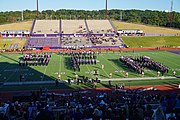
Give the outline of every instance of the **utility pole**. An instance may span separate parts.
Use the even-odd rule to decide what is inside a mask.
[[[23,9],[22,12],[21,20],[24,21]]]
[[[106,0],[106,19],[108,19],[108,0]]]
[[[123,18],[122,14],[122,11],[120,11],[120,18],[121,22]]]
[[[173,8],[173,0],[171,0],[171,7],[170,11],[172,14]]]
[[[173,17],[173,12],[172,14],[173,10],[173,0],[171,0],[171,4],[169,16],[170,27],[172,27]]]
[[[39,9],[38,0],[36,0],[36,6],[37,4],[36,8],[37,6],[36,16],[38,19],[38,13]]]

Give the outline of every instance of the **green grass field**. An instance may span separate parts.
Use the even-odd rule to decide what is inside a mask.
[[[127,46],[132,47],[142,47],[140,46],[145,47],[164,47],[162,46],[175,47],[180,46],[180,36],[152,36],[148,37],[123,37],[122,36],[123,40]]]
[[[166,73],[165,76],[172,76],[172,70],[176,70],[177,75],[180,75],[180,56],[176,54],[168,52],[162,51],[164,52],[156,52],[151,51],[147,52],[125,52],[121,53],[117,52],[113,53],[102,53],[96,57],[99,62],[95,65],[81,65],[81,71],[79,72],[74,72],[71,66],[70,56],[65,56],[59,55],[55,53],[52,54],[52,57],[48,66],[41,66],[19,67],[18,65],[19,57],[23,56],[21,55],[23,54],[0,54],[0,67],[1,65],[0,74],[0,78],[1,82],[5,81],[8,82],[19,81],[19,77],[21,73],[25,75],[25,80],[28,81],[46,81],[53,80],[57,79],[58,75],[58,73],[61,73],[61,79],[66,80],[64,79],[72,78],[70,79],[75,79],[75,74],[77,74],[80,76],[84,76],[90,78],[94,78],[96,77],[92,74],[95,69],[99,71],[99,76],[97,76],[101,79],[108,79],[109,77],[109,73],[113,73],[113,78],[124,78],[125,76],[125,71],[129,72],[129,77],[133,78],[136,77],[141,77],[141,76],[130,69],[118,60],[120,55],[131,56],[140,56],[145,55],[158,62],[162,63],[170,68],[170,69],[169,73]],[[157,71],[149,70],[151,69],[145,69],[145,76],[143,77],[155,77],[157,73]],[[101,69],[101,64],[105,65],[105,69]]]

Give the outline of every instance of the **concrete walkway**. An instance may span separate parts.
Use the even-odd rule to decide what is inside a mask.
[[[151,77],[137,78],[120,78],[106,79],[100,79],[100,81],[110,81],[108,80],[115,81],[128,81],[143,80],[150,80],[165,79],[180,79],[176,77],[166,76],[168,77]],[[45,85],[50,84],[55,84],[55,81],[30,81],[26,82],[1,82],[0,84],[5,86],[18,85],[35,85],[39,84],[43,85],[41,84],[47,84]],[[62,81],[59,81],[59,83],[65,83],[68,81],[66,80]]]
[[[126,81],[133,80],[131,81],[138,80],[150,80],[163,79],[174,79],[178,77],[172,77],[174,76],[170,77],[172,76],[167,76],[165,77],[147,77],[133,78],[120,78],[106,79],[99,79],[102,81],[110,81],[108,80],[117,81],[124,81],[122,80]]]

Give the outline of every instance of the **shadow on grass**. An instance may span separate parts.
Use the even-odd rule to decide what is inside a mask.
[[[120,68],[122,68],[124,71],[129,72],[136,73],[134,75],[138,76],[138,75],[135,71],[130,68],[129,68],[118,59],[107,59],[112,62],[117,66]]]
[[[10,57],[5,54],[0,54],[0,56],[1,56],[8,59],[13,61],[17,63],[19,62],[17,60]]]
[[[108,78],[110,77],[100,74],[99,76],[106,78]]]
[[[7,91],[6,90],[10,91],[8,90],[18,91],[31,90],[31,87],[33,91],[34,89],[38,90],[41,86],[43,88],[48,86],[48,84],[45,83],[45,81],[54,81],[54,87],[55,85],[55,80],[58,79],[52,76],[48,76],[37,70],[33,69],[33,66],[20,66],[17,64],[16,63],[0,62],[1,69],[0,70],[0,77],[1,83],[6,82],[18,82],[16,83],[23,82],[29,82],[44,81],[44,83],[40,84],[34,84],[34,83],[31,85],[14,85],[8,86],[10,85],[4,86],[1,84],[0,88],[1,92],[3,90]],[[66,84],[63,84],[61,88],[72,89],[71,87]],[[41,66],[45,68],[47,66]],[[53,86],[53,84],[49,85],[49,86]]]
[[[101,85],[106,88],[110,88],[109,83],[108,85],[108,81],[107,80],[107,84],[100,82],[102,83],[98,83]],[[111,85],[111,87],[112,87],[112,86]]]
[[[178,81],[170,81],[168,82],[163,82],[165,87],[173,88],[177,88],[177,84],[179,84],[180,82]]]
[[[73,70],[73,65],[71,61],[71,58],[66,56],[64,58],[66,59],[64,61],[66,69],[71,70]]]

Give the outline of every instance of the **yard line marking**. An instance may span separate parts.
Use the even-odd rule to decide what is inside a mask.
[[[109,76],[105,70],[103,68],[103,72],[107,75],[108,78]],[[99,64],[98,65],[101,67]]]
[[[59,59],[60,63],[59,61],[60,64],[59,65],[59,73],[57,74],[60,74],[61,68],[61,55],[58,56],[60,56]]]
[[[11,74],[10,75],[6,80],[6,81],[3,82],[8,82],[10,79],[16,72],[14,72]],[[3,71],[9,66],[11,65],[7,65],[5,69],[1,70],[2,71]],[[3,87],[3,83],[0,87],[1,89]],[[18,56],[17,55],[17,57],[18,57]]]
[[[9,64],[4,67],[4,68],[0,70],[0,72],[3,72],[5,70],[7,70],[5,69],[11,65],[11,64],[10,62]],[[17,63],[12,63],[12,64],[16,64]],[[18,57],[19,59],[19,56],[15,56]]]
[[[118,71],[119,71],[119,68],[114,65],[110,62],[111,65]],[[120,74],[124,77],[125,77],[123,73],[121,71]],[[104,56],[103,58],[105,59]],[[115,57],[114,56],[114,58],[115,58]],[[108,60],[107,59],[107,61],[108,61]]]
[[[27,81],[27,79],[29,75],[29,73],[33,70],[31,69],[34,69],[29,66],[30,69],[25,80]]]
[[[3,59],[9,59],[1,55],[3,54],[0,54],[0,56],[3,58],[1,59],[0,60],[1,61],[5,60]],[[14,55],[12,54],[10,55],[8,56],[10,57]]]
[[[119,71],[119,69],[110,62],[109,64],[111,64],[111,66],[115,68],[115,69]],[[103,59],[109,62],[109,61],[102,56]],[[121,72],[120,73],[124,76]]]
[[[90,74],[91,72],[88,66],[86,65],[85,65],[87,68],[89,72]],[[92,73],[91,76],[93,76]]]
[[[11,77],[15,74],[15,72],[11,74],[10,75],[5,81],[2,82],[8,82]],[[0,87],[1,89],[3,87],[3,83]]]
[[[163,58],[163,62],[164,60],[170,63],[178,66],[179,67],[180,67],[179,64],[177,64],[168,60],[164,59]],[[164,55],[162,56],[167,58],[166,55]],[[169,59],[170,59],[170,58],[169,57]],[[160,58],[160,60],[161,60],[161,59]]]
[[[42,81],[43,81],[45,74],[47,70],[48,64],[45,69],[43,74]]]
[[[103,72],[107,75],[108,78],[109,76],[105,70],[103,69],[102,68]],[[97,63],[100,67],[101,69],[101,65],[98,63]],[[103,55],[98,55],[101,56]]]
[[[10,64],[7,65],[2,69],[0,71],[1,72],[5,70],[6,68],[10,66]],[[5,58],[3,59],[9,59],[7,58],[3,57]],[[0,62],[2,60],[1,58]],[[12,56],[12,55],[11,54],[11,56]]]

